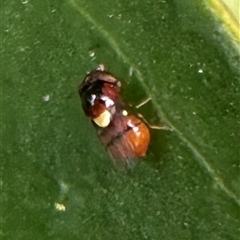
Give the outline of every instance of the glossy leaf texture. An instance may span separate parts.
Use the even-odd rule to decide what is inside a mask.
[[[132,1],[61,0],[43,1],[9,1],[2,2],[1,12],[2,20],[1,106],[2,110],[2,123],[1,176],[2,226],[1,235],[3,239],[198,239],[239,239],[239,211],[240,207],[239,178],[239,73],[237,67],[239,55],[202,1],[164,1],[160,0]],[[96,67],[101,62],[123,82],[123,98],[133,106],[149,97],[153,100],[137,110],[152,124],[168,126],[171,130],[151,130],[151,142],[147,156],[132,171],[122,172],[114,169],[107,153],[98,139],[93,127],[82,111],[78,90],[78,86],[87,73]]]

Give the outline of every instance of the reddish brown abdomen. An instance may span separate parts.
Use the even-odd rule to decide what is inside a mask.
[[[112,157],[117,160],[125,160],[136,159],[145,155],[147,151],[150,140],[150,135],[149,130],[145,124],[136,117],[132,115],[129,116],[117,117],[113,119],[110,125],[106,128],[102,129],[98,132],[100,139],[106,147],[110,153]],[[130,123],[136,127],[129,127],[129,123]]]

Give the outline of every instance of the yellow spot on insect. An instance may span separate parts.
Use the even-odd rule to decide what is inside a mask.
[[[122,113],[125,117],[126,116],[128,115],[128,112],[125,110],[123,110]]]
[[[94,122],[100,127],[106,127],[110,124],[111,118],[111,113],[109,111],[105,110],[105,111],[98,116],[98,117],[93,119]]]
[[[57,203],[55,203],[54,206],[57,211],[65,211],[66,209],[66,208],[63,204]]]

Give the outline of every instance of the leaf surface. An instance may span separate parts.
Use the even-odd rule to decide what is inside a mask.
[[[239,132],[239,74],[235,67],[238,57],[222,34],[219,27],[201,2],[183,1],[113,1],[55,0],[51,1],[8,1],[1,7],[1,14],[5,16],[2,25],[2,80],[2,129],[3,133],[2,156],[3,190],[2,201],[4,222],[2,235],[6,239],[191,239],[239,239]],[[132,172],[122,173],[113,169],[107,153],[99,141],[90,121],[84,116],[77,91],[78,85],[89,71],[95,67],[101,62],[123,82],[123,94],[125,101],[135,105],[150,96],[152,101],[139,110],[150,123],[170,126],[172,131],[151,130],[152,141],[147,156]]]

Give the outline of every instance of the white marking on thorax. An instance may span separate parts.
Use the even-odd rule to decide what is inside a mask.
[[[102,99],[105,103],[105,105],[107,108],[114,105],[114,101],[108,97],[106,96],[101,96],[101,101]]]
[[[88,100],[93,107],[94,103],[94,102],[96,98],[96,95],[95,94],[91,94],[91,99],[88,99]]]
[[[133,130],[138,136],[142,133],[139,132],[139,127],[135,126],[131,121],[130,119],[127,123],[128,126],[133,129]]]

